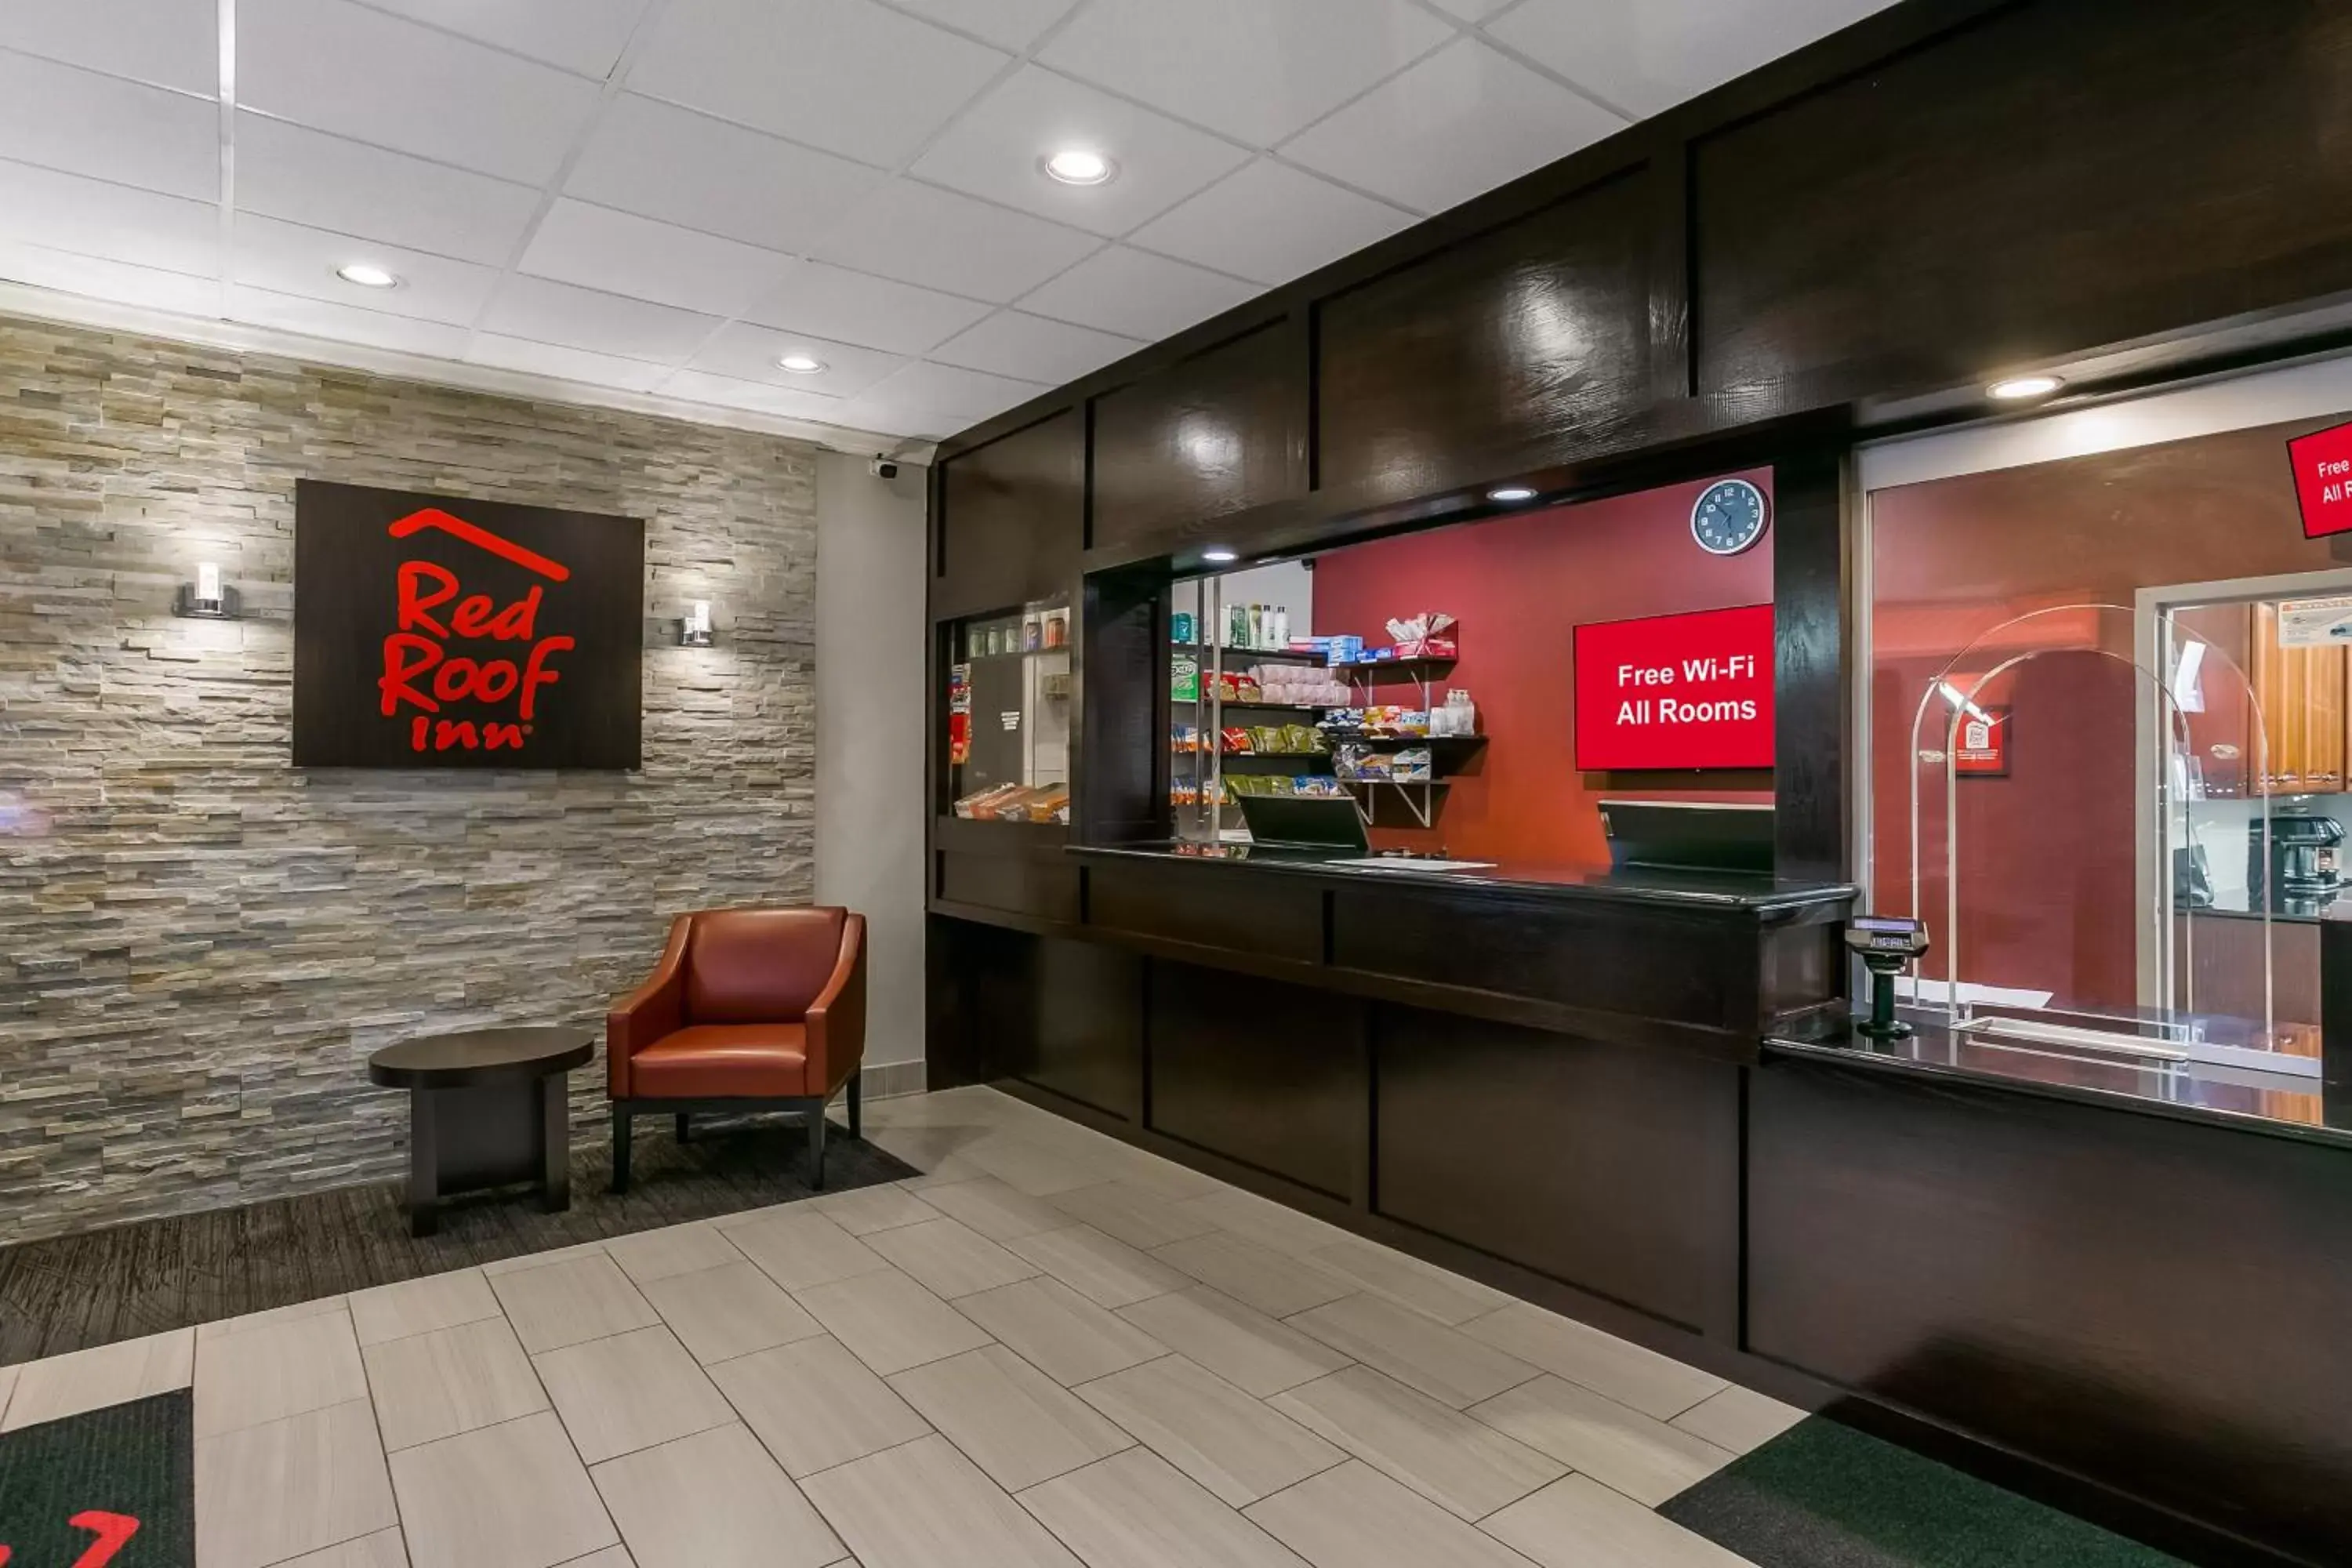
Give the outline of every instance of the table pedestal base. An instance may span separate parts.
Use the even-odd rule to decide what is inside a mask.
[[[569,1126],[565,1076],[559,1073],[528,1082],[439,1089],[415,1089],[411,1091],[412,1140],[407,1199],[413,1234],[421,1237],[436,1233],[439,1202],[454,1194],[526,1183],[539,1185],[545,1209],[556,1213],[569,1208]]]

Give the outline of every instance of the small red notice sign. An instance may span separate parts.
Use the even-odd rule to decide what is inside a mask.
[[[2011,709],[2006,706],[1971,707],[1961,715],[1952,758],[1954,772],[1962,776],[2006,776],[2010,772]]]
[[[2352,424],[2345,424],[2290,440],[2288,447],[2304,531],[2308,539],[2352,531]]]

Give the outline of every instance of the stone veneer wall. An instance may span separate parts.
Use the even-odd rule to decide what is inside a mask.
[[[674,910],[809,897],[813,886],[815,448],[780,438],[617,413],[509,400],[253,355],[0,319],[0,1242],[399,1174],[404,1154],[405,1098],[365,1082],[364,1057],[405,1034],[500,1022],[599,1025],[606,1003],[646,973]],[[715,649],[666,647],[649,623],[644,670],[645,768],[635,773],[298,771],[289,766],[294,502],[301,476],[643,517],[646,521],[649,617],[708,596],[719,629]],[[201,559],[218,560],[247,605],[236,624],[175,619],[169,604]],[[603,1126],[602,1053],[572,1079],[575,1127]]]

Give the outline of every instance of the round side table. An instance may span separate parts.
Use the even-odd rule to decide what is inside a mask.
[[[451,1194],[528,1182],[538,1184],[548,1211],[569,1208],[569,1126],[566,1088],[568,1073],[593,1057],[593,1036],[573,1028],[523,1026],[418,1037],[376,1051],[368,1061],[373,1083],[410,1090],[412,1124],[407,1205],[414,1236],[435,1234],[440,1201]]]

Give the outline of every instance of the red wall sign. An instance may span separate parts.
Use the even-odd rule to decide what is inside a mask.
[[[1625,770],[1741,769],[1770,767],[1774,762],[1773,666],[1773,606],[1764,605],[1574,627],[1575,763],[1579,772]]]
[[[2345,424],[2291,440],[2288,445],[2305,534],[2309,539],[2352,531],[2352,424]]]
[[[2007,706],[1981,706],[1961,715],[1952,755],[1953,771],[1959,776],[2006,776],[2010,771],[2010,748],[2011,738],[2011,709]]]

